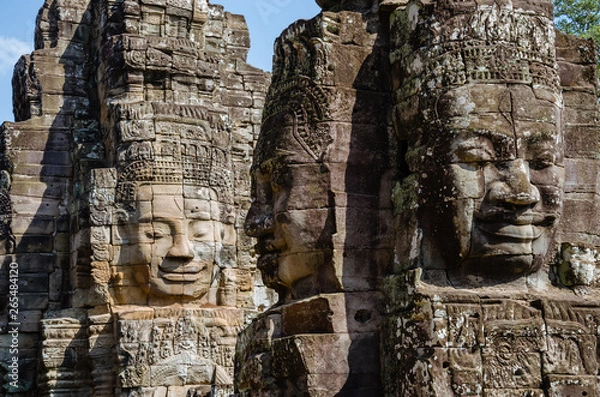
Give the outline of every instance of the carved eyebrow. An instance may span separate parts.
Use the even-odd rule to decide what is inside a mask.
[[[485,143],[488,142],[492,144],[491,140],[486,137],[483,137],[479,135],[475,135],[475,136],[464,139],[459,142],[453,147],[451,151],[456,155],[464,154],[466,150],[467,151],[476,149],[488,154],[492,159],[495,155],[494,152],[489,150],[489,149]]]
[[[259,172],[263,174],[272,172],[274,159],[273,158],[269,158],[268,160],[261,162],[261,163],[254,166],[253,167],[254,170]]]
[[[476,129],[470,130],[464,129],[466,130],[459,130],[454,133],[454,139],[465,139],[465,137],[471,138],[472,137],[487,139],[491,141],[495,148],[498,146],[505,146],[505,148],[510,148],[512,142],[510,141],[514,140],[514,136],[509,136],[505,134],[500,133],[488,130],[480,129]]]
[[[201,220],[210,220],[211,218],[210,213],[206,211],[197,211],[191,212],[193,211],[186,210],[186,219]]]
[[[487,130],[475,130],[474,132],[479,136],[487,138],[492,142],[496,155],[500,158],[507,156],[512,156],[516,155],[515,135],[509,136],[505,134],[493,131]]]
[[[526,155],[530,160],[543,159],[550,160],[551,155],[551,161],[555,162],[560,161],[561,156],[560,147],[557,141],[558,135],[542,131],[534,134],[525,138],[526,145],[525,146]]]
[[[137,218],[137,222],[140,223],[148,223],[152,222],[153,219],[152,214],[148,214],[150,215],[142,215]]]
[[[525,137],[525,141],[530,144],[534,144],[542,142],[545,143],[551,142],[552,143],[557,143],[558,134],[549,132],[547,131],[536,131],[536,132],[529,136]]]
[[[291,163],[290,159],[298,153],[283,149],[277,148],[279,149],[275,149],[273,155],[267,159],[263,161],[258,165],[252,167],[256,170],[257,168],[261,173],[273,172],[274,164],[279,163]]]
[[[177,218],[172,216],[156,216],[152,217],[149,221],[154,222],[159,222],[167,224],[172,224],[176,223],[182,219],[183,219],[183,213],[181,218]]]
[[[508,140],[510,139],[514,139],[514,136],[509,136],[505,134],[489,130],[479,129],[475,129],[477,130],[468,131],[475,134],[478,136],[483,137],[490,139],[493,143],[503,143]]]
[[[281,148],[277,148],[276,150],[275,148],[274,159],[276,158],[281,160],[282,159],[295,155],[296,153],[292,151],[283,149]]]

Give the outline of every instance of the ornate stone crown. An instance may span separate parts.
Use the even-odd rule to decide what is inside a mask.
[[[555,92],[559,92],[559,81],[555,50],[555,33],[553,24],[551,19],[512,8],[512,3],[503,6],[493,5],[481,5],[465,11],[452,6],[451,12],[456,14],[445,20],[439,20],[447,14],[435,15],[422,25],[414,26],[412,32],[408,38],[404,32],[395,32],[397,49],[392,52],[391,59],[403,77],[396,97],[400,101],[420,92],[432,93],[445,87],[474,83],[491,84],[523,84],[537,86],[542,86]],[[418,43],[429,39],[433,41],[432,45],[418,47]],[[397,25],[396,31],[410,22],[407,17]],[[421,81],[427,82],[427,86],[420,86]],[[410,9],[401,11],[408,14]]]
[[[132,105],[121,105],[116,110],[116,114],[121,124],[121,151],[117,161],[118,179],[116,195],[116,201],[132,208],[138,186],[146,184],[168,184],[211,188],[216,191],[220,202],[228,204],[233,203],[233,176],[230,151],[230,132],[223,113],[199,106],[183,105],[174,105],[153,103],[152,106]],[[139,124],[144,127],[143,133],[128,134],[125,142],[123,131],[134,131],[131,127]]]

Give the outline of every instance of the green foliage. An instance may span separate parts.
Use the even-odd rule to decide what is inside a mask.
[[[554,0],[554,4],[555,8],[554,12],[556,28],[566,33],[588,38],[590,37],[595,39],[597,45],[600,44],[600,0]]]
[[[554,14],[555,26],[560,30],[566,33],[575,35],[586,38],[593,38],[596,44],[598,52],[598,70],[600,75],[600,0],[554,0]]]

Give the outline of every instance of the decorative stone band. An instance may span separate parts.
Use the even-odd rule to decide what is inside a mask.
[[[276,130],[284,126],[272,124],[280,122],[273,116],[285,114],[291,115],[293,119],[291,127],[293,136],[312,159],[316,161],[322,160],[328,147],[333,142],[328,126],[322,123],[330,120],[330,111],[327,95],[321,87],[315,84],[313,80],[307,77],[296,77],[271,87],[267,97],[263,118],[263,132],[258,140],[271,139],[274,133],[280,133]],[[262,164],[262,159],[256,159],[255,164]],[[260,156],[259,151],[255,155]]]
[[[273,69],[273,83],[277,86],[297,76],[307,76],[318,82],[323,82],[330,71],[329,59],[330,45],[324,37],[325,26],[333,24],[323,16],[323,19],[317,19],[309,21],[298,21],[287,28],[275,42]]]
[[[135,199],[135,191],[137,187],[148,183],[159,184],[178,184],[184,186],[190,186],[205,187],[214,189],[218,195],[220,201],[227,203],[233,199],[233,175],[231,170],[224,166],[216,164],[209,158],[203,158],[193,162],[185,160],[181,162],[176,161],[146,160],[133,161],[122,168],[119,173],[116,198],[117,202],[132,203]]]
[[[232,129],[226,110],[222,109],[209,108],[201,105],[194,105],[178,104],[158,102],[138,102],[136,103],[116,103],[111,105],[111,109],[112,117],[115,122],[133,120],[173,120],[186,125],[202,124],[209,123],[210,127],[213,131],[223,131]]]
[[[115,124],[122,150],[119,155],[118,164],[118,180],[115,200],[131,210],[137,187],[144,184],[174,184],[212,188],[217,193],[219,201],[226,204],[233,204],[233,176],[231,158],[228,149],[231,144],[231,127],[226,110],[196,105],[185,105],[155,102],[151,103],[116,103],[111,106],[111,115]]]
[[[544,87],[554,92],[560,92],[555,51],[555,32],[552,20],[528,10],[513,9],[511,1],[503,7],[483,5],[470,9],[468,14],[461,13],[447,18],[447,10],[433,11],[433,15],[415,5],[397,9],[393,15],[392,40],[396,48],[391,55],[391,61],[400,78],[396,85],[396,98],[401,101],[423,91],[434,94],[438,90],[446,87],[474,83],[489,83],[524,84]]]

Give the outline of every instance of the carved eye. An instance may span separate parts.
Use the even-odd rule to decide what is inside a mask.
[[[530,169],[539,170],[545,169],[554,165],[554,162],[549,160],[532,160],[534,161],[529,161],[529,165]]]
[[[457,154],[458,159],[462,162],[469,163],[478,163],[492,161],[494,158],[493,154],[483,148],[470,147],[472,148],[468,148],[460,149]]]
[[[147,231],[146,230],[145,234],[147,238],[157,240],[165,237],[166,235],[167,234],[163,231],[159,229],[151,229]]]
[[[272,192],[275,193],[279,191],[280,190],[280,186],[275,182],[272,182],[270,186]]]
[[[480,163],[493,161],[496,158],[493,144],[490,140],[482,137],[472,137],[461,142],[458,146],[454,148],[454,160],[463,163]]]
[[[273,172],[271,175],[271,189],[275,192],[281,191],[283,189],[292,185],[292,175],[290,169],[284,165],[280,165],[274,168]]]
[[[528,160],[528,162],[530,169],[541,170],[552,166],[555,164],[556,158],[555,154],[551,151],[546,151],[539,153],[535,154],[534,158]]]
[[[276,221],[281,224],[287,224],[291,222],[291,218],[289,213],[287,211],[283,211],[276,214]]]
[[[199,240],[203,241],[214,236],[212,235],[213,231],[213,226],[211,221],[195,221],[190,223],[189,228],[189,234],[193,240]]]
[[[198,239],[204,238],[207,234],[208,233],[202,232],[197,232],[193,234],[193,238]]]
[[[278,192],[282,189],[281,180],[277,178],[279,176],[275,174],[272,177],[270,187],[271,187],[271,191],[275,193]]]
[[[259,170],[260,174],[264,175],[268,175],[272,173],[273,167],[272,162],[270,161],[266,161],[259,165]]]

